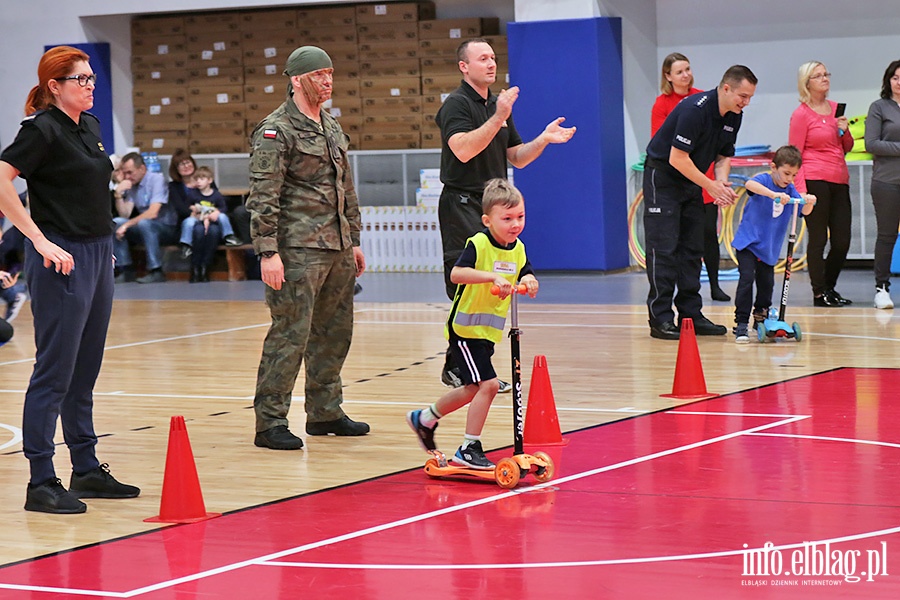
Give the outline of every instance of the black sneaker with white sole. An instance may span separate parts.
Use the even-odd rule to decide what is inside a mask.
[[[421,416],[422,410],[415,410],[407,413],[406,418],[408,424],[412,430],[416,433],[421,447],[428,452],[435,451],[437,448],[434,438],[434,432],[438,425],[437,421],[431,429],[421,423]]]
[[[458,368],[454,367],[453,368],[442,370],[441,377],[441,382],[445,387],[458,388],[463,385]]]
[[[480,441],[477,440],[472,442],[464,448],[460,446],[452,458],[452,462],[478,470],[490,470],[495,468],[494,464],[486,458]]]

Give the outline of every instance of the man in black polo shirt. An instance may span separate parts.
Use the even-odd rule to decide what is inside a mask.
[[[449,274],[464,248],[467,239],[483,229],[481,199],[484,184],[491,178],[507,178],[507,162],[518,168],[523,168],[537,158],[548,144],[568,142],[577,129],[560,127],[564,117],[555,118],[532,142],[524,143],[516,130],[511,112],[520,90],[515,86],[493,95],[488,88],[496,82],[497,64],[493,49],[485,39],[477,38],[462,43],[457,50],[458,65],[464,77],[461,86],[447,96],[434,119],[441,129],[442,147],[440,177],[444,186],[439,202],[438,214],[442,239],[445,282],[447,295],[452,301],[457,286],[450,282]],[[453,371],[448,352],[441,380],[446,386],[458,387],[462,382]],[[510,391],[509,383],[501,382],[501,393]]]
[[[734,155],[736,136],[741,124],[743,108],[748,105],[756,89],[757,79],[748,67],[737,65],[729,68],[716,89],[690,96],[676,106],[649,143],[643,180],[645,245],[650,289],[647,302],[651,337],[674,340],[679,339],[681,318],[692,318],[697,335],[725,335],[726,327],[710,322],[701,312],[700,281],[701,259],[703,252],[703,204],[701,188],[706,190],[718,205],[732,205],[737,198],[729,183],[730,157]],[[711,180],[704,174],[715,161],[715,179]],[[674,323],[673,297],[679,316],[679,326]]]

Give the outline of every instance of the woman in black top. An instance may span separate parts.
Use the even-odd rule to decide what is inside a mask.
[[[38,66],[39,84],[30,91],[25,108],[26,116],[14,142],[0,154],[0,209],[25,236],[25,274],[32,300],[36,348],[35,367],[25,396],[23,420],[23,450],[30,463],[30,476],[24,509],[52,513],[81,513],[87,509],[78,497],[124,498],[138,496],[139,488],[117,482],[95,455],[96,438],[92,419],[93,389],[101,364],[113,297],[112,230],[108,190],[112,166],[102,144],[98,119],[86,111],[92,107],[95,77],[84,52],[63,45],[46,51]],[[57,477],[53,465],[54,437],[59,416],[73,468],[68,491]],[[27,181],[31,215],[22,207],[12,182],[18,175]]]

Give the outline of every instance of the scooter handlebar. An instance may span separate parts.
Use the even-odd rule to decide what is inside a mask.
[[[803,205],[806,203],[804,198],[802,197],[789,197],[787,204],[796,204]],[[782,202],[777,198],[773,198],[773,203],[779,204]]]
[[[515,288],[516,292],[521,295],[525,295],[527,292],[527,288],[525,284],[518,284]],[[500,289],[498,285],[492,285],[490,291],[492,295],[499,295]]]

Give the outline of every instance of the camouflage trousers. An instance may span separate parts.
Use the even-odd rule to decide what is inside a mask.
[[[279,291],[266,286],[266,301],[271,313],[272,322],[264,342],[259,368],[254,403],[257,433],[279,425],[287,425],[292,393],[299,373],[301,363],[305,363],[305,407],[308,422],[320,422],[338,419],[343,416],[341,371],[350,347],[353,327],[353,290],[355,282],[355,264],[351,248],[340,251],[300,248],[291,248],[278,251],[285,265],[285,282]]]

